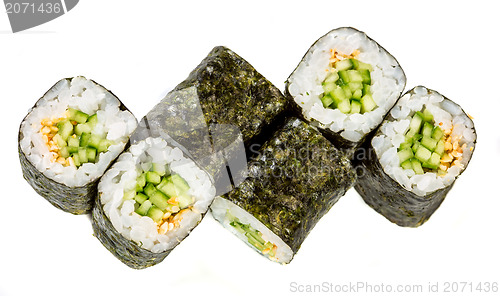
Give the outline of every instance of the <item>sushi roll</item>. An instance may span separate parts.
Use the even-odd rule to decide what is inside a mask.
[[[476,134],[473,122],[459,105],[436,92],[419,85],[406,93],[392,109],[372,138],[356,155],[358,178],[355,188],[365,201],[369,205],[393,223],[401,226],[416,227],[425,223],[440,205],[458,177],[467,167],[475,148]]]
[[[402,69],[394,57],[378,44],[364,33],[353,28],[339,28],[331,31],[316,41],[309,49],[299,64],[286,81],[285,95],[289,98],[291,106],[297,114],[317,127],[338,147],[347,152],[353,153],[358,146],[363,142],[366,136],[380,124],[387,113],[401,95],[406,83],[406,78]]]
[[[244,59],[226,47],[219,46],[214,48],[202,62],[190,73],[189,77],[178,85],[161,100],[141,121],[137,132],[132,139],[132,142],[148,136],[162,136],[173,141],[207,171],[213,177],[217,190],[217,195],[224,194],[245,178],[247,155],[258,149],[254,145],[258,146],[271,135],[272,127],[282,122],[287,102],[281,92]]]
[[[98,196],[92,214],[92,223],[94,234],[104,246],[120,260],[131,268],[140,269],[155,265],[163,260],[190,232],[202,219],[215,195],[215,189],[208,175],[191,160],[185,156],[179,148],[171,146],[161,137],[149,137],[130,146],[103,176],[98,186]]]
[[[277,130],[270,140],[263,145],[256,156],[251,159],[249,165],[249,177],[234,190],[220,197],[216,197],[210,209],[215,219],[231,232],[260,254],[273,261],[281,263],[289,263],[309,233],[320,219],[354,183],[355,173],[348,158],[334,146],[314,128],[297,118],[288,118],[281,129]]]
[[[20,125],[18,143],[18,151],[24,178],[38,193],[59,209],[75,214],[84,214],[91,210],[95,197],[98,180],[111,163],[124,149],[131,134],[137,126],[137,121],[117,97],[100,85],[83,77],[60,79],[31,109]]]

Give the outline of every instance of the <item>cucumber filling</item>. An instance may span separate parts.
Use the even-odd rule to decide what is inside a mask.
[[[99,153],[108,151],[109,146],[114,145],[113,141],[107,140],[105,136],[94,134],[93,130],[97,123],[97,114],[90,115],[69,107],[64,117],[53,119],[45,119],[41,121],[42,129],[41,127],[42,138],[52,154],[52,161],[57,162],[65,166],[74,166],[78,167],[85,163],[93,163],[98,162]]]
[[[426,172],[434,172],[441,176],[445,175],[448,169],[453,165],[458,165],[462,166],[461,162],[463,151],[467,145],[459,145],[460,138],[452,137],[452,129],[443,131],[438,124],[435,123],[433,116],[425,107],[422,111],[417,111],[410,120],[409,130],[405,133],[405,141],[401,143],[398,149],[398,155],[402,169],[411,169],[417,174],[423,174]]]
[[[261,253],[271,259],[275,257],[277,249],[276,245],[270,242],[263,239],[261,232],[255,229],[249,224],[245,224],[240,222],[238,218],[234,216],[227,212],[226,217],[229,221],[229,225],[235,228],[238,232],[242,234],[246,237],[249,244],[253,246]]]
[[[330,72],[322,83],[323,93],[320,98],[325,108],[338,109],[345,114],[364,113],[369,112],[375,109],[377,105],[373,99],[370,88],[371,84],[371,72],[373,68],[370,64],[364,63],[355,58],[360,53],[357,50],[348,56],[338,53],[336,50],[332,50],[332,56],[329,71]]]
[[[135,200],[135,213],[143,216],[147,216],[157,223],[159,233],[163,234],[179,226],[180,218],[182,213],[194,204],[194,198],[187,192],[190,188],[188,184],[180,175],[170,172],[168,165],[159,164],[153,163],[149,171],[144,171],[141,169],[140,173],[136,180],[136,185],[135,190],[124,192],[123,200]]]

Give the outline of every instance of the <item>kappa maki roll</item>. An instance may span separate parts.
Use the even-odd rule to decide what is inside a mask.
[[[63,79],[56,83],[31,109],[20,125],[18,150],[24,177],[37,193],[42,196],[59,209],[75,214],[82,214],[90,211],[93,205],[98,181],[100,177],[115,158],[123,151],[131,134],[137,126],[137,121],[130,111],[108,90],[96,83],[83,77],[76,77],[68,79]]]
[[[395,103],[404,89],[406,81],[404,73],[396,60],[383,48],[364,33],[352,28],[339,28],[329,32],[316,41],[310,48],[286,82],[286,94],[290,99],[293,109],[304,118],[316,126],[341,149],[352,152],[361,144],[366,136],[381,123],[385,115]]]
[[[348,158],[338,150],[318,131],[297,118],[290,118],[261,148],[256,156],[252,158],[249,164],[249,177],[234,190],[220,197],[216,197],[211,207],[211,212],[216,220],[255,250],[271,260],[281,263],[289,263],[309,233],[320,219],[354,183],[355,175]]]
[[[355,187],[366,203],[392,222],[402,226],[416,227],[422,225],[440,205],[458,177],[466,168],[472,156],[475,147],[476,135],[473,122],[459,105],[432,90],[419,85],[405,94],[392,109],[373,137],[364,148],[359,150],[355,158],[359,161],[358,180]]]
[[[207,210],[215,195],[215,189],[208,175],[191,160],[185,156],[179,148],[170,146],[164,139],[149,137],[130,146],[103,176],[98,186],[98,196],[92,214],[92,224],[95,235],[107,249],[128,266],[137,269],[145,268],[161,262],[198,224]]]

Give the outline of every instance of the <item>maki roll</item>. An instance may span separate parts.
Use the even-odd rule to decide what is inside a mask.
[[[363,141],[366,136],[381,123],[385,115],[395,103],[404,89],[406,81],[405,75],[395,58],[377,43],[364,33],[352,28],[339,28],[331,31],[319,39],[312,45],[296,68],[287,80],[285,93],[289,99],[293,109],[304,118],[318,128],[338,147],[348,152],[353,152]]]
[[[281,92],[244,59],[226,47],[219,46],[214,48],[202,62],[190,73],[189,77],[178,85],[161,100],[142,120],[136,133],[132,138],[133,142],[148,136],[169,138],[206,170],[213,177],[217,190],[217,195],[224,194],[244,179],[246,170],[247,153],[257,149],[251,146],[260,143],[270,136],[271,127],[282,121],[287,102]]]
[[[103,176],[98,186],[98,196],[92,214],[92,223],[94,234],[108,250],[129,267],[137,269],[145,268],[161,262],[190,232],[202,219],[215,195],[215,189],[208,175],[191,160],[185,156],[179,148],[171,146],[163,139],[149,137],[130,146]]]
[[[320,219],[354,183],[355,175],[348,158],[338,150],[318,131],[299,119],[291,117],[261,148],[249,164],[249,177],[233,191],[216,198],[211,206],[211,211],[215,219],[231,232],[259,253],[271,260],[281,263],[289,263],[309,233]]]
[[[355,188],[365,201],[369,205],[389,220],[401,226],[418,227],[429,219],[442,202],[458,177],[466,168],[472,156],[475,147],[476,135],[473,122],[459,105],[436,92],[419,85],[405,94],[392,109],[372,138],[357,154],[355,158],[359,161],[358,178]]]
[[[18,150],[24,178],[38,193],[59,209],[75,214],[89,213],[93,205],[99,178],[111,163],[124,149],[131,134],[137,126],[137,121],[133,115],[112,93],[93,81],[82,77],[60,79],[31,109],[20,125],[19,133]]]

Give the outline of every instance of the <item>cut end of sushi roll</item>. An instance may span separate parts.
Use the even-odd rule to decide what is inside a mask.
[[[124,149],[130,136],[137,126],[137,122],[135,118],[112,93],[93,81],[82,77],[77,77],[69,79],[63,79],[56,83],[35,105],[21,123],[19,134],[19,152],[24,176],[36,191],[56,206],[66,211],[79,214],[90,210],[93,202],[97,181],[111,163]]]
[[[310,121],[320,128],[343,148],[351,148],[357,146],[367,134],[380,124],[386,114],[395,103],[401,94],[406,84],[406,78],[403,71],[396,60],[382,47],[363,33],[353,28],[339,28],[329,32],[314,43],[286,82],[286,94],[293,99],[292,105],[306,120]]]
[[[476,135],[473,122],[460,106],[437,92],[426,88],[422,86],[418,86],[403,96],[390,112],[390,117],[384,121],[371,143],[378,157],[385,172],[407,190],[422,196],[451,185],[467,166],[475,149]]]
[[[104,175],[98,185],[99,196],[93,218],[94,231],[97,237],[113,254],[130,267],[137,268],[144,268],[161,262],[175,246],[179,244],[201,220],[215,196],[215,189],[208,175],[191,160],[185,157],[179,148],[169,146],[163,138],[147,138],[131,146]]]
[[[292,259],[294,254],[290,247],[285,242],[251,214],[241,208],[233,203],[221,197],[216,197],[211,207],[211,211],[213,216],[221,225],[239,238],[256,251],[262,255],[273,261],[284,264],[289,263]]]

